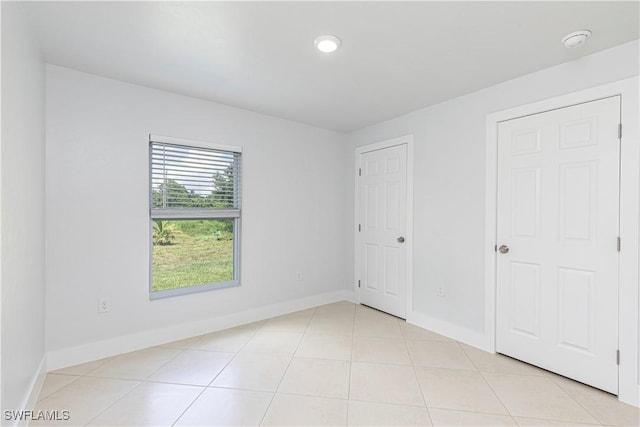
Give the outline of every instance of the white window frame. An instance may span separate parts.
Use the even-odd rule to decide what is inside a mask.
[[[160,299],[177,296],[209,291],[219,289],[240,286],[240,264],[241,220],[242,216],[241,209],[241,197],[239,197],[238,208],[240,212],[238,216],[232,216],[223,210],[219,213],[202,211],[192,212],[185,216],[185,208],[180,209],[160,211],[154,210],[152,206],[153,183],[151,178],[152,168],[152,156],[151,143],[163,143],[198,148],[232,152],[242,155],[242,147],[177,138],[150,134],[148,143],[149,157],[149,188],[148,192],[149,202],[149,292],[150,300]],[[234,219],[233,238],[233,279],[229,281],[200,284],[173,289],[157,291],[153,291],[153,222],[158,219],[167,220],[215,220]],[[242,170],[240,169],[236,190],[241,193],[242,177]]]

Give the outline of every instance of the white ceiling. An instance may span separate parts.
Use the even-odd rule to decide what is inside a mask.
[[[639,2],[474,2],[34,2],[25,4],[42,47],[47,62],[115,79],[218,102],[334,130],[350,131],[507,80],[635,39],[639,38]],[[335,34],[343,40],[343,47],[331,56],[314,50],[313,39],[321,34]],[[559,41],[567,32],[588,28],[594,33],[588,43],[574,50],[565,49]]]

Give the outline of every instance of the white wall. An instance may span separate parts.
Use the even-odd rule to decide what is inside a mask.
[[[353,201],[354,153],[355,147],[407,134],[413,134],[415,142],[414,207],[414,278],[414,316],[453,333],[460,339],[467,337],[470,342],[484,334],[485,315],[484,311],[485,187],[485,146],[487,114],[520,105],[638,75],[640,42],[636,40],[571,62],[566,63],[457,98],[349,134],[346,165],[348,222],[345,232],[349,237],[347,251],[348,289],[353,289],[354,278],[353,263]],[[438,287],[444,287],[446,295],[443,299],[435,294]]]
[[[44,130],[44,66],[37,43],[33,38],[24,19],[20,4],[2,2],[2,153],[0,165],[1,173],[1,216],[0,227],[2,252],[1,275],[1,350],[2,400],[1,405],[3,410],[18,410],[27,407],[30,392],[37,380],[40,367],[44,357],[45,326],[44,321],[45,280],[44,225],[45,217],[44,194],[45,137]]]
[[[341,134],[196,99],[185,97],[48,65],[46,71],[47,154],[46,158],[47,254],[47,346],[51,368],[147,345],[153,341],[173,339],[191,332],[195,336],[218,318],[252,310],[293,300],[334,292],[344,296],[345,256],[343,229],[344,213],[344,138]],[[240,287],[149,301],[148,138],[152,134],[243,146],[242,274]],[[102,295],[112,298],[112,312],[98,315],[97,302]],[[304,281],[295,281],[297,272],[303,272]]]

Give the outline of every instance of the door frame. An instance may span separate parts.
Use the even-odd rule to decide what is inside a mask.
[[[406,238],[406,296],[405,319],[413,310],[413,184],[414,186],[413,177],[414,154],[413,147],[414,139],[413,134],[406,135],[358,147],[355,148],[354,188],[355,189],[354,206],[354,286],[354,290],[358,305],[360,302],[360,294],[358,283],[362,260],[362,256],[359,243],[359,234],[358,227],[360,216],[360,196],[358,174],[360,166],[360,158],[363,153],[392,147],[400,145],[406,145],[407,149],[406,178],[406,230],[405,234]]]
[[[495,249],[497,242],[497,142],[499,122],[618,95],[621,95],[621,119],[623,126],[621,143],[619,224],[621,241],[621,250],[619,256],[619,310],[618,325],[620,360],[618,372],[619,388],[619,400],[636,406],[640,406],[639,321],[640,294],[638,287],[640,274],[638,257],[639,253],[640,167],[640,130],[638,125],[640,76],[616,82],[493,113],[487,115],[485,157],[486,172],[485,193],[485,350],[496,352],[496,330],[497,260]]]

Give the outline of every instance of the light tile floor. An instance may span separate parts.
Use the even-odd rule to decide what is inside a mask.
[[[618,402],[616,397],[507,357],[486,353],[366,307],[342,301],[260,322],[68,368],[48,374],[36,410],[70,410],[71,419],[61,425],[121,426],[271,425],[421,425],[555,426],[574,425],[636,426],[640,423],[639,409]]]

